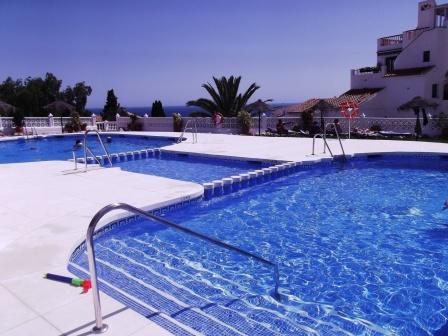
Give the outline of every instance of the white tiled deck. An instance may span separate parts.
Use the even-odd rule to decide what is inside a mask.
[[[37,331],[42,335],[87,335],[93,325],[93,308],[91,295],[80,295],[80,289],[42,279],[44,273],[68,274],[66,268],[68,256],[75,245],[84,235],[89,222],[93,216],[101,207],[113,202],[125,202],[150,209],[188,197],[194,197],[202,193],[202,187],[196,184],[122,171],[118,168],[93,170],[86,173],[68,174],[73,163],[58,161],[0,165],[0,312],[0,335],[29,335]],[[316,159],[310,156],[312,139],[294,138],[250,137],[226,135],[199,134],[199,143],[193,145],[190,141],[167,147],[172,150],[238,157],[299,161]],[[106,322],[111,328],[105,335],[169,335],[168,332],[107,296],[102,294],[103,315],[107,315]],[[343,140],[347,154],[381,152],[425,152],[448,153],[448,144],[371,140]],[[330,140],[330,145],[335,153],[340,153],[335,140]],[[144,133],[148,135],[178,135],[173,133]],[[322,151],[322,143],[318,142],[317,152]]]

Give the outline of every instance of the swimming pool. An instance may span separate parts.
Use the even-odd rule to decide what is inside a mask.
[[[267,294],[272,288],[271,272],[258,264],[147,221],[138,220],[138,225],[124,225],[113,228],[96,239],[99,274],[109,285],[103,284],[103,290],[147,315],[153,310],[163,312],[179,322],[208,335],[235,335],[240,332],[248,335],[361,334],[429,335],[446,327],[448,312],[448,214],[440,210],[447,196],[448,162],[445,157],[391,157],[372,156],[348,162],[304,167],[293,175],[177,211],[166,214],[169,219],[253,252],[278,263],[280,268],[282,303],[277,303]],[[85,254],[75,254],[70,269],[77,274],[83,273],[74,267],[87,268]],[[174,334],[189,334],[184,330],[176,330]],[[165,326],[169,322],[155,321]]]
[[[29,162],[34,161],[57,160],[67,160],[72,158],[72,150],[76,140],[83,141],[84,135],[66,135],[42,137],[27,139],[22,139],[7,141],[0,141],[0,163]],[[146,148],[156,148],[169,145],[175,142],[175,138],[161,137],[135,136],[117,134],[102,134],[101,136],[108,149],[111,153],[128,151]],[[88,135],[88,145],[96,155],[100,155],[104,154],[98,142],[97,138],[93,135]],[[83,156],[83,150],[81,146],[77,150],[77,156]],[[111,137],[111,143],[106,142],[106,137]]]
[[[232,176],[267,167],[273,165],[274,162],[261,161],[255,160],[241,160],[221,158],[199,155],[194,155],[182,153],[172,153],[162,150],[159,155],[141,159],[114,163],[114,167],[119,167],[123,170],[143,174],[147,174],[200,183],[210,182],[214,180]]]

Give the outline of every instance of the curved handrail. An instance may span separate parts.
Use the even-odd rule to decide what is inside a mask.
[[[195,118],[188,120],[181,134],[176,142],[177,143],[181,143],[185,133],[187,130],[191,130],[193,135],[193,143],[197,143],[197,122]],[[190,123],[191,121],[194,125],[192,126],[195,128],[189,127],[188,127]]]
[[[325,125],[324,134],[325,139],[327,136],[327,128],[332,125],[335,131],[335,133],[339,142],[344,158],[346,157],[346,156],[339,133],[339,132],[335,123],[328,123]]]
[[[107,330],[107,325],[102,322],[100,299],[97,278],[95,253],[94,248],[93,237],[96,226],[101,219],[108,213],[114,210],[121,209],[141,216],[151,220],[154,220],[169,227],[190,235],[239,254],[256,260],[261,263],[273,268],[275,285],[273,296],[276,300],[280,301],[280,295],[278,291],[279,285],[279,274],[278,265],[266,259],[237,247],[224,242],[212,237],[207,236],[191,229],[181,226],[163,218],[151,214],[125,203],[114,203],[106,206],[99,210],[92,219],[88,227],[86,237],[86,244],[92,289],[94,303],[95,317],[95,326],[92,331],[98,334]]]
[[[87,137],[88,133],[92,132],[96,134],[104,152],[105,152],[109,162],[109,165],[112,166],[112,161],[110,155],[103,142],[98,131],[96,130],[86,130],[84,134],[84,144],[83,142],[84,148],[84,157],[85,167],[87,170],[87,151],[89,151],[95,160],[99,163],[99,162],[95,155],[93,155],[92,151],[88,148],[87,143]]]
[[[312,155],[315,155],[315,142],[316,138],[321,137],[322,137],[324,144],[324,154],[327,147],[329,151],[331,156],[333,157],[334,156],[330,148],[326,139],[326,136],[323,134],[319,133],[319,134],[314,135],[313,140],[312,151]]]

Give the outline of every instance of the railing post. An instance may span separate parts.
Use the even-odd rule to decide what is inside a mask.
[[[52,114],[50,113],[48,116],[48,126],[50,127],[54,127],[54,118]]]

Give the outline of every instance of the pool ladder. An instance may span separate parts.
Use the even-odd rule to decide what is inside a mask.
[[[327,137],[327,130],[329,126],[333,126],[335,133],[340,145],[343,155],[344,159],[346,156],[345,151],[338,131],[335,123],[327,123],[324,128],[324,132],[323,134],[321,133],[314,135],[313,139],[312,148],[312,154],[310,155],[316,155],[315,152],[315,142],[316,138],[322,137],[324,143],[323,152],[325,155],[327,147],[331,157],[335,157],[334,156],[328,144]]]
[[[157,222],[186,234],[203,240],[225,249],[253,259],[273,269],[273,275],[275,284],[274,291],[272,295],[275,300],[280,301],[280,295],[278,291],[279,285],[279,272],[277,264],[240,248],[229,244],[212,237],[203,234],[165,219],[146,212],[140,209],[124,203],[114,203],[106,206],[97,212],[91,221],[88,227],[86,237],[86,246],[87,250],[91,284],[92,288],[95,317],[95,325],[92,330],[93,333],[102,333],[108,330],[108,326],[102,322],[101,308],[96,267],[96,262],[93,238],[96,226],[101,219],[107,214],[112,211],[120,209]]]
[[[95,133],[102,148],[108,160],[109,166],[113,166],[112,161],[110,154],[106,148],[103,141],[102,140],[98,131],[96,130],[87,130],[84,134],[83,151],[84,149],[84,158],[85,170],[87,170],[87,153],[100,165],[102,164],[101,163],[97,157],[93,154],[92,150],[88,147],[87,142],[87,135],[91,132]],[[72,154],[74,162],[75,170],[77,170],[77,159],[76,155],[75,150],[72,150]]]
[[[184,137],[185,132],[187,131],[191,131],[193,138],[193,143],[197,143],[197,122],[195,118],[188,120],[179,138],[178,138],[176,143],[181,143]],[[194,125],[190,126],[190,124],[191,123]]]

